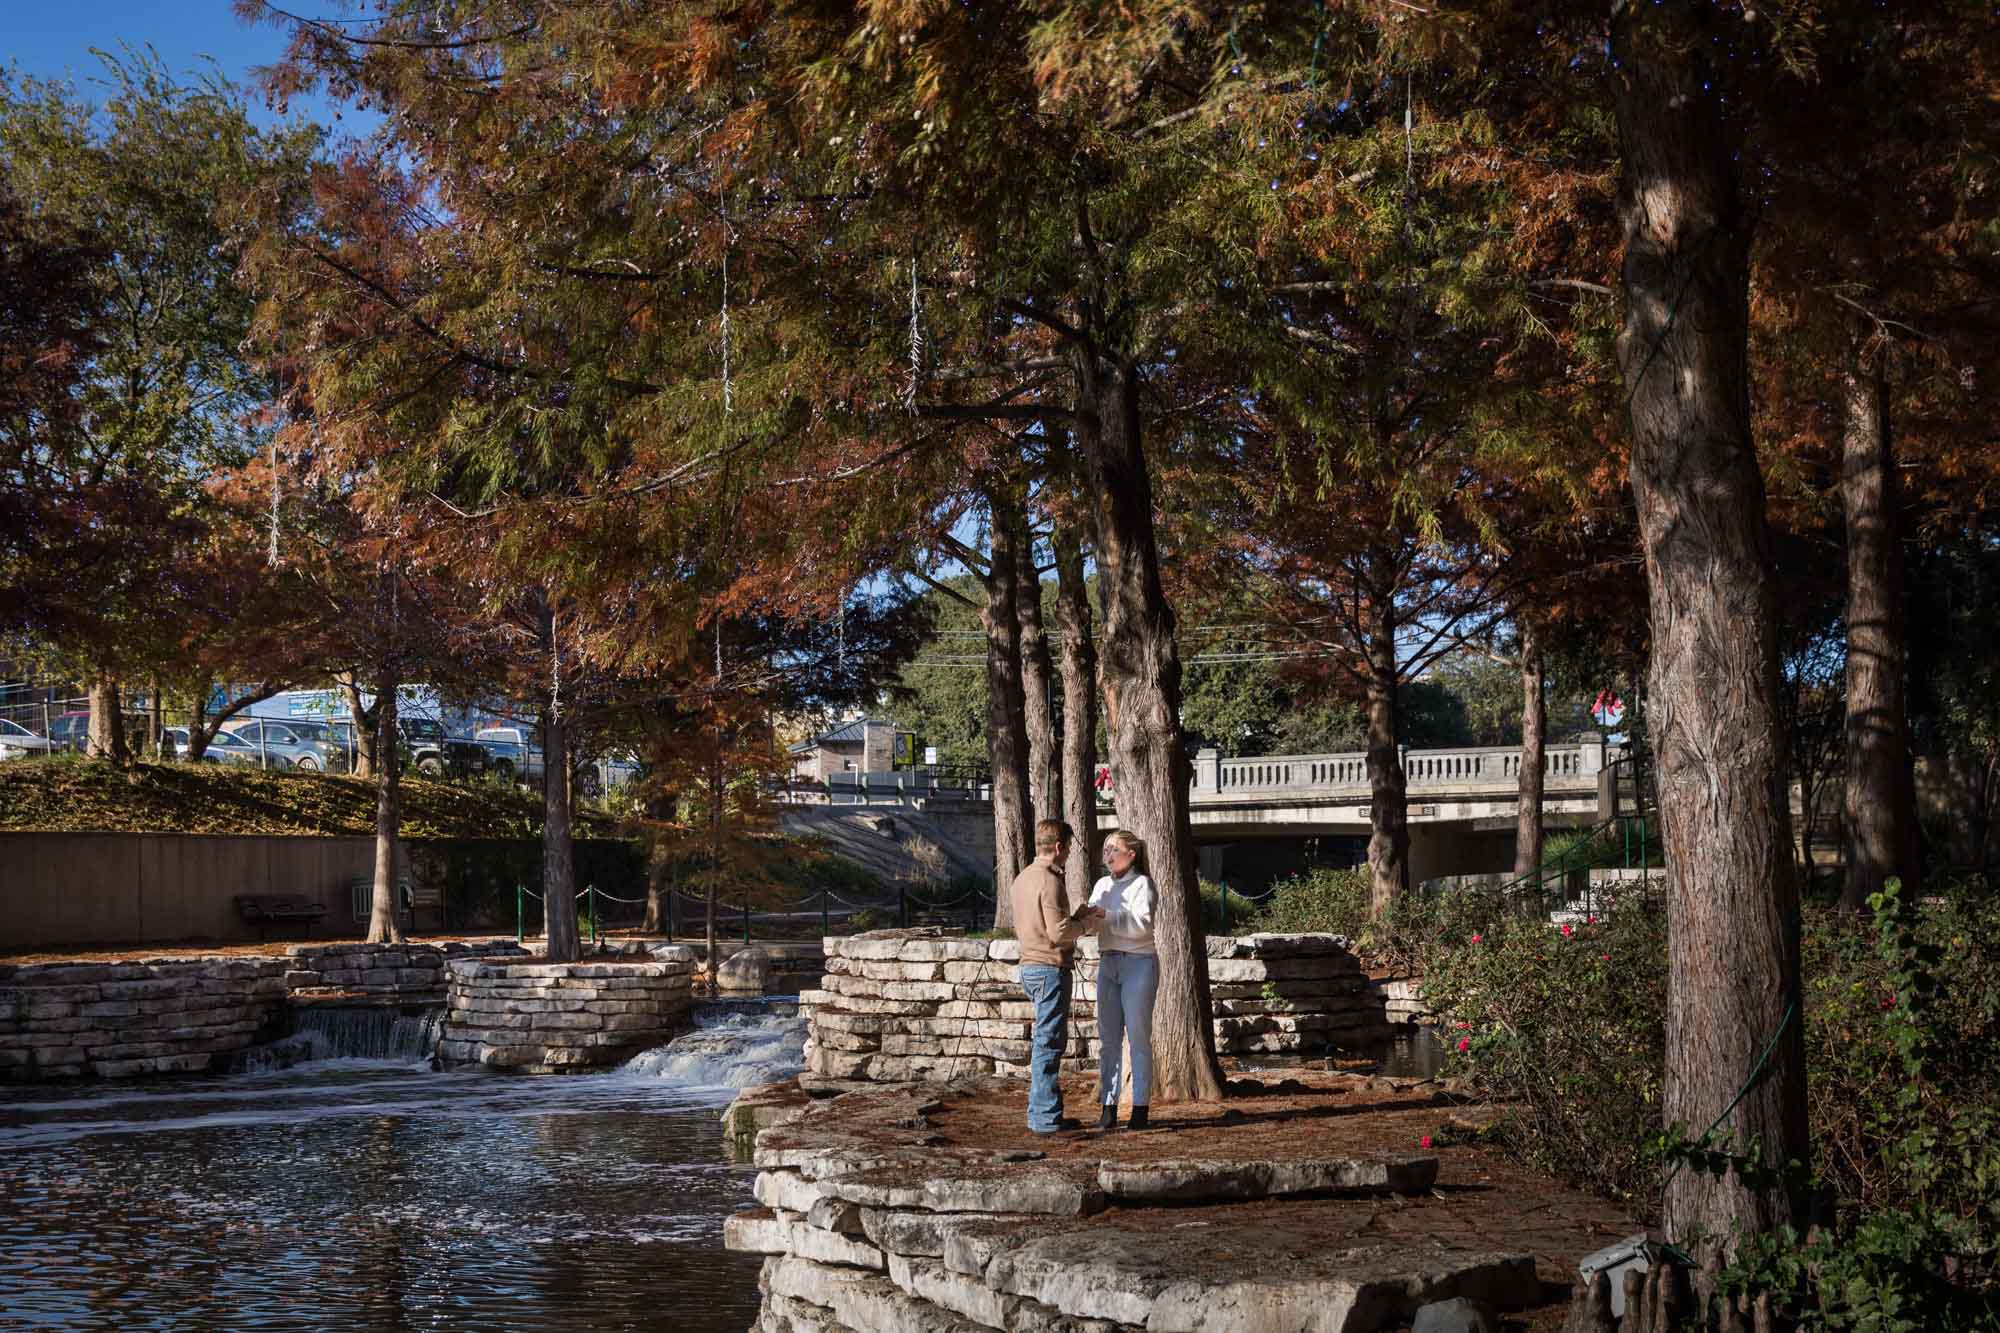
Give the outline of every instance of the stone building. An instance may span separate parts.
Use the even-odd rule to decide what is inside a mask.
[[[789,747],[794,779],[815,782],[857,780],[860,773],[889,771],[900,763],[906,766],[911,762],[914,733],[884,718],[864,717],[848,720]]]

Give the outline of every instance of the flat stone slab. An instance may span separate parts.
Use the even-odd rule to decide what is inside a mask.
[[[1528,1308],[1541,1298],[1533,1255],[1404,1238],[1372,1238],[1337,1233],[1320,1242],[1295,1218],[1276,1220],[1251,1215],[1210,1220],[1186,1219],[1178,1212],[1120,1213],[1057,1229],[1014,1222],[966,1222],[952,1229],[944,1265],[1002,1295],[1022,1296],[1073,1318],[1093,1319],[1166,1333],[1203,1333],[1207,1330],[1313,1330],[1317,1333],[1358,1333],[1409,1322],[1420,1305],[1463,1295],[1506,1311]]]
[[[1120,1202],[1223,1201],[1336,1191],[1366,1191],[1417,1194],[1432,1188],[1438,1176],[1438,1159],[1426,1156],[1385,1157],[1376,1156],[1239,1161],[1171,1160],[1137,1163],[1106,1163],[1098,1169],[1098,1184],[1105,1194]]]

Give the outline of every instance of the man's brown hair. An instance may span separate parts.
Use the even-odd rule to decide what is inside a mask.
[[[1052,819],[1044,819],[1037,822],[1035,829],[1035,849],[1038,854],[1054,853],[1065,841],[1071,840],[1073,833],[1070,825],[1063,821]]]

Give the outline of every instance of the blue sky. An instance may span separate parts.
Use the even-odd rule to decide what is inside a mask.
[[[92,48],[116,52],[123,41],[136,47],[151,44],[167,67],[182,76],[196,69],[203,56],[214,58],[222,73],[244,88],[254,119],[267,124],[277,119],[254,89],[253,68],[274,62],[282,52],[283,34],[271,25],[246,25],[235,16],[231,0],[89,0],[49,3],[45,0],[0,0],[0,61],[41,78],[71,77],[90,95],[90,80],[102,72]],[[335,127],[336,132],[360,132],[372,127],[375,117],[347,112],[343,120],[334,121],[334,107],[316,99],[294,102],[293,112]]]

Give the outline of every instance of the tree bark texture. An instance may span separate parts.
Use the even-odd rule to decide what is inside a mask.
[[[1019,509],[1003,492],[989,492],[991,551],[985,578],[986,604],[981,616],[987,639],[987,727],[996,854],[995,925],[998,930],[1012,928],[1009,888],[1014,879],[1033,859],[1032,810],[1029,801],[1029,748],[1024,716],[1021,631],[1018,590],[1023,521]]]
[[[340,686],[347,697],[355,750],[353,760],[353,775],[362,778],[374,777],[375,740],[372,711],[362,707],[362,694],[358,679],[350,672],[339,680]]]
[[[400,783],[401,761],[397,740],[397,693],[400,683],[393,666],[385,662],[377,671],[375,721],[377,733],[374,751],[380,758],[374,769],[377,794],[375,829],[375,852],[372,902],[367,943],[401,942],[404,937],[399,909],[397,868],[400,826]]]
[[[1017,599],[1021,633],[1023,719],[1028,745],[1030,827],[1033,820],[1058,817],[1057,750],[1053,704],[1054,671],[1044,622],[1041,582],[1024,516],[1018,549]]]
[[[1156,932],[1158,983],[1154,1016],[1155,1098],[1166,1101],[1221,1098],[1224,1083],[1215,1051],[1204,932],[1188,803],[1191,772],[1180,721],[1182,673],[1175,638],[1175,618],[1161,584],[1150,480],[1141,437],[1138,370],[1129,364],[1105,364],[1087,346],[1074,353],[1080,394],[1076,430],[1098,512],[1098,564],[1106,610],[1101,645],[1100,676],[1111,744],[1111,765],[1120,824],[1138,834],[1146,844],[1146,868],[1159,896]]]
[[[1799,959],[1797,890],[1790,847],[1764,491],[1751,437],[1747,360],[1749,222],[1738,201],[1732,137],[1719,100],[1733,84],[1716,62],[1745,31],[1738,17],[1699,0],[1622,8],[1613,20],[1614,99],[1623,155],[1618,207],[1624,238],[1625,318],[1616,349],[1627,395],[1632,439],[1631,475],[1649,581],[1652,645],[1647,702],[1667,868],[1669,969],[1664,1116],[1697,1136],[1710,1128],[1771,1164],[1808,1160],[1802,1027],[1795,1009]],[[1667,1233],[1708,1253],[1735,1248],[1734,1236],[1804,1221],[1784,1190],[1682,1169],[1669,1182],[1664,1209]]]
[[[1839,904],[1844,909],[1859,912],[1892,875],[1900,877],[1907,892],[1920,892],[1920,849],[1906,699],[1907,635],[1902,611],[1900,546],[1897,528],[1898,496],[1884,371],[1879,358],[1865,366],[1855,356],[1843,374],[1844,421],[1842,495],[1847,538],[1847,635],[1843,797],[1847,863]],[[1812,810],[1804,818],[1811,829]]]
[[[106,672],[92,676],[88,689],[88,703],[89,713],[86,752],[89,757],[107,759],[122,766],[130,761],[130,754],[121,706],[120,691],[116,680]]]
[[[544,817],[542,890],[544,897],[546,958],[551,962],[575,961],[581,951],[573,856],[568,725],[552,696],[544,697],[540,721],[543,740]]]
[[[1543,808],[1545,774],[1546,722],[1543,654],[1532,621],[1525,617],[1521,619],[1520,667],[1522,691],[1522,735],[1517,790],[1517,815],[1515,876],[1524,876],[1538,869],[1542,860]]]
[[[1370,904],[1373,915],[1383,913],[1394,899],[1409,890],[1409,848],[1407,782],[1399,745],[1398,669],[1394,619],[1390,612],[1390,597],[1376,598],[1365,659],[1366,771],[1370,787],[1370,836],[1367,853],[1370,876]]]
[[[1102,840],[1097,831],[1096,754],[1097,708],[1097,665],[1081,542],[1076,534],[1057,531],[1053,540],[1056,560],[1058,661],[1062,684],[1061,787],[1066,818],[1075,836],[1065,872],[1072,909],[1086,900],[1100,860]]]

